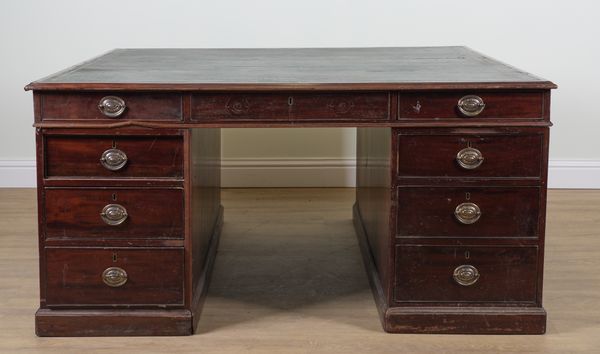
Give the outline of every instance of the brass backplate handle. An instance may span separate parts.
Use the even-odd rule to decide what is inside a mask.
[[[122,98],[115,96],[104,96],[99,102],[98,107],[101,113],[110,118],[116,118],[123,114],[126,108],[126,103]]]
[[[123,168],[127,164],[128,158],[126,154],[121,150],[113,148],[107,150],[102,153],[100,160],[101,164],[107,169],[111,171],[117,171]]]
[[[108,204],[101,211],[100,215],[103,221],[107,224],[112,226],[116,226],[122,224],[127,219],[128,215],[126,209],[122,205],[118,204]]]
[[[123,269],[119,267],[109,267],[103,271],[102,275],[102,279],[105,284],[111,287],[119,287],[123,285],[127,282],[128,278],[127,272]]]
[[[453,277],[456,282],[460,285],[465,286],[469,286],[474,284],[479,280],[480,274],[476,267],[469,265],[461,265],[456,267],[453,273]]]
[[[466,202],[458,205],[455,210],[454,214],[456,218],[460,223],[465,224],[472,224],[476,222],[480,219],[481,215],[481,211],[478,205],[474,203],[470,202]]]
[[[484,158],[480,150],[471,147],[467,147],[459,151],[456,156],[456,161],[458,162],[459,166],[465,169],[474,169],[480,166],[483,162]]]
[[[482,98],[476,95],[467,95],[460,98],[458,102],[457,106],[461,114],[467,117],[474,117],[480,114],[485,108],[485,104]]]

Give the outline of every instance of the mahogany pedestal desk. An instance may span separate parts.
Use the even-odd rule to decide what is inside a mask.
[[[220,127],[357,127],[357,181],[354,224],[383,328],[390,333],[545,333],[546,316],[542,296],[550,94],[554,84],[462,47],[413,48],[262,49],[118,49],[26,86],[33,91],[37,150],[40,276],[40,308],[35,315],[38,336],[157,335],[191,335],[197,326],[216,254],[223,215],[220,199]]]

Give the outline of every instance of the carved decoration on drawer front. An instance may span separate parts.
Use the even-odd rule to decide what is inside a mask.
[[[233,115],[239,115],[243,114],[248,113],[250,106],[249,100],[245,97],[233,96],[227,101],[226,106],[227,111]]]
[[[354,104],[353,100],[339,99],[333,99],[328,103],[327,107],[330,109],[337,115],[345,114],[349,112],[354,108]]]

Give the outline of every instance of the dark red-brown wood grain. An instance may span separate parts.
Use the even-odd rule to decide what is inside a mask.
[[[50,135],[45,137],[46,151],[46,177],[75,177],[144,178],[183,178],[183,138],[179,136],[124,136],[102,135],[75,136],[70,135]],[[109,170],[102,165],[100,161],[103,152],[112,148],[119,149],[127,155],[127,162],[124,167],[116,171]]]
[[[499,92],[482,90],[478,91],[429,92],[401,93],[399,97],[399,119],[452,119],[475,120],[491,118],[516,119],[543,119],[545,103],[543,91],[523,92]],[[476,95],[482,98],[485,104],[484,110],[475,117],[466,117],[460,113],[457,104],[460,98],[467,95]]]
[[[36,334],[43,336],[154,335],[192,334],[198,323],[216,255],[223,214],[220,199],[220,127],[357,127],[357,189],[354,224],[384,330],[391,332],[416,333],[544,333],[546,314],[542,306],[546,190],[550,117],[550,92],[556,85],[463,47],[416,48],[189,49],[119,49],[26,86],[33,91],[37,154],[40,274],[40,309],[36,315]],[[101,152],[113,146],[123,150],[129,158],[126,168],[113,173],[99,164]],[[468,200],[481,206],[482,218],[473,225],[460,225],[452,214],[457,204]],[[482,277],[470,288],[454,284],[451,274],[455,266],[469,262],[478,268]],[[109,202],[125,205],[130,216],[122,226],[104,225],[100,217],[100,210]],[[456,162],[456,153],[467,145],[481,150],[485,162],[475,170],[463,170]],[[131,277],[123,287],[111,289],[101,282],[101,271],[112,265],[123,266]],[[465,95],[480,95],[487,106],[477,117],[465,118],[457,109],[458,100]],[[101,98],[111,95],[124,99],[128,109],[118,118],[106,118],[97,107]]]
[[[58,248],[52,247],[45,250],[48,275],[46,282],[47,291],[46,304],[51,307],[61,306],[70,307],[82,305],[115,306],[156,306],[160,305],[183,306],[184,294],[184,248]],[[126,271],[128,278],[124,285],[117,287],[107,286],[102,279],[102,272],[109,267],[119,267]]]
[[[496,305],[506,306],[522,303],[532,305],[536,304],[536,280],[538,276],[537,262],[538,246],[472,246],[468,245],[456,246],[403,245],[396,247],[396,284],[394,300],[398,302],[428,303],[432,306],[453,304],[486,303],[497,303]],[[456,283],[453,278],[453,270],[460,265],[472,265],[479,271],[480,277],[473,285],[466,286]]]
[[[132,119],[176,121],[182,120],[182,95],[175,93],[133,93],[113,91],[105,93],[89,92],[47,92],[40,96],[40,114],[42,120],[103,120],[112,121]],[[126,108],[123,114],[118,117],[112,118],[105,116],[98,108],[101,99],[106,96],[117,96],[125,100]]]
[[[50,188],[45,191],[44,205],[45,225],[45,236],[49,239],[87,239],[91,238],[114,239],[138,238],[184,239],[184,192],[182,188],[170,188],[166,189],[152,188],[107,188]],[[129,215],[121,225],[108,225],[102,220],[100,213],[107,204],[118,204],[124,207]]]

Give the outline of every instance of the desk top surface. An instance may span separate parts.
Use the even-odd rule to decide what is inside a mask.
[[[98,57],[32,83],[25,89],[42,90],[122,89],[127,90],[243,90],[345,89],[368,90],[479,88],[484,89],[521,88],[544,89],[556,88],[553,83],[485,56],[466,47],[387,47],[383,48],[307,48],[265,49],[116,49]]]

